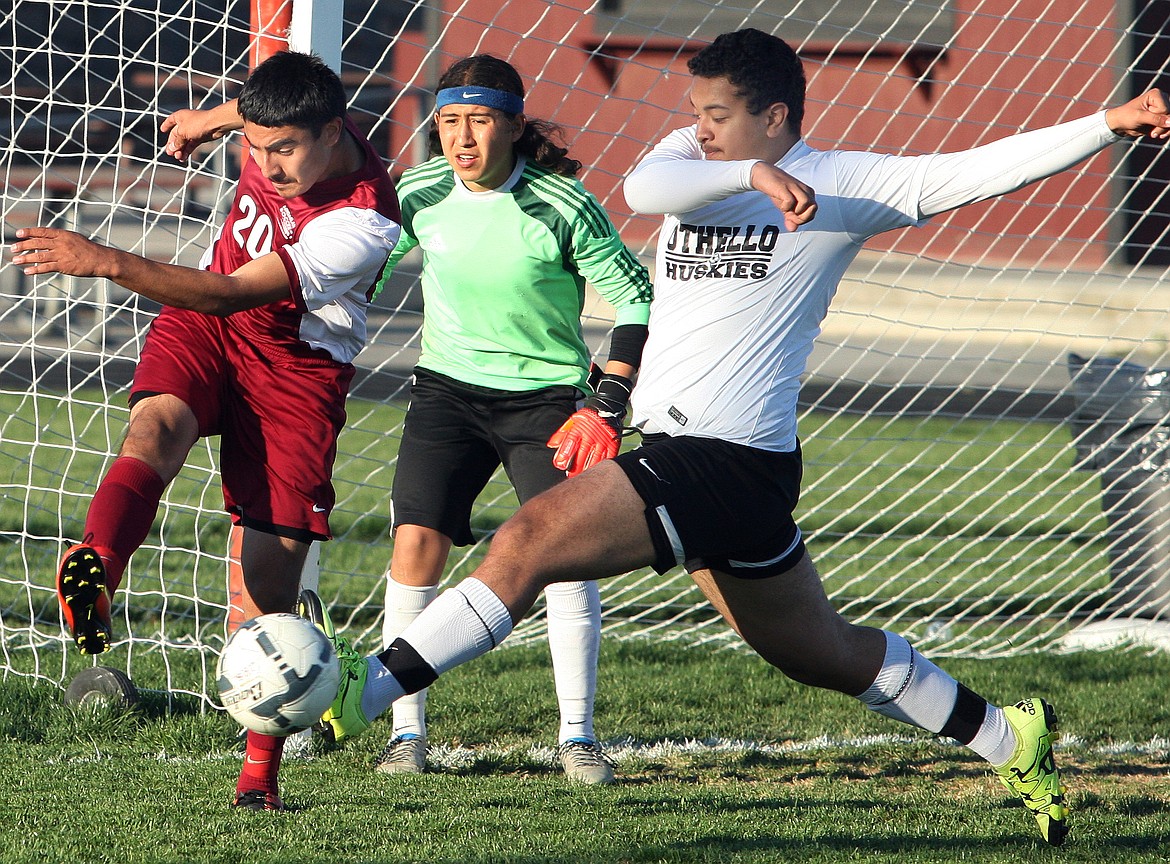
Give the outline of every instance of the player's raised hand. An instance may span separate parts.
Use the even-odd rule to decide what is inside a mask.
[[[751,176],[752,186],[770,198],[783,215],[786,228],[790,231],[795,231],[798,227],[811,221],[815,216],[817,208],[814,191],[808,186],[776,166],[760,161],[753,166]]]
[[[181,109],[167,116],[160,125],[160,130],[168,135],[164,151],[179,161],[186,161],[199,145],[224,137],[227,132],[241,128],[242,122],[238,113],[236,99],[210,109]]]
[[[166,117],[160,125],[161,132],[167,133],[165,152],[179,161],[185,161],[200,144],[213,140],[208,132],[203,129],[202,112],[194,109],[181,109]]]
[[[1154,88],[1125,104],[1109,109],[1106,113],[1106,122],[1115,134],[1131,137],[1149,137],[1156,140],[1164,140],[1170,137],[1170,103],[1162,90]]]
[[[19,229],[16,235],[18,239],[11,247],[12,261],[15,266],[21,267],[26,275],[54,273],[85,277],[91,276],[112,277],[111,268],[118,251],[93,242],[77,233],[60,229],[41,227]]]

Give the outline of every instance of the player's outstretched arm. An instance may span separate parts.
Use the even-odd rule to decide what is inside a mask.
[[[171,114],[162,121],[159,129],[168,135],[164,151],[179,161],[185,161],[199,145],[221,138],[229,132],[242,128],[242,119],[238,113],[237,100],[233,99],[211,109],[182,109]]]
[[[1154,88],[1125,104],[1106,110],[1106,122],[1111,130],[1117,135],[1131,137],[1147,137],[1157,140],[1164,140],[1170,137],[1170,103],[1162,90]]]
[[[94,242],[74,232],[44,227],[20,228],[11,249],[13,264],[21,268],[26,275],[61,274],[83,277],[106,278],[138,294],[166,305],[217,315],[225,315],[277,301],[290,295],[288,277],[278,254],[269,253],[247,263],[230,275],[154,261],[128,252]]]

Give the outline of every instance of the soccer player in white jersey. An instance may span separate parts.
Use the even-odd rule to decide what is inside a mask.
[[[1003,194],[1070,167],[1116,141],[1143,136],[1164,140],[1170,132],[1167,100],[1157,89],[1107,111],[954,154],[907,157],[812,149],[800,137],[805,85],[800,60],[787,44],[756,29],[721,35],[689,61],[694,124],[669,134],[634,168],[623,189],[635,211],[663,214],[648,340],[631,404],[644,443],[528,501],[499,531],[482,565],[460,585],[441,596],[379,656],[346,658],[343,686],[327,716],[339,737],[359,732],[394,699],[500,643],[546,585],[568,578],[602,578],[650,565],[661,571],[683,564],[724,619],[766,660],[797,681],[850,695],[880,714],[956,739],[987,760],[1033,814],[1045,841],[1058,846],[1067,833],[1067,804],[1052,752],[1055,713],[1040,697],[999,708],[967,689],[893,633],[850,624],[831,607],[792,515],[799,493],[802,466],[795,425],[798,381],[841,274],[868,238],[972,202]]]
[[[391,501],[393,554],[386,582],[384,644],[392,642],[434,598],[452,546],[474,543],[470,522],[474,502],[501,463],[522,502],[618,450],[622,420],[645,338],[652,289],[646,268],[627,250],[602,207],[575,177],[581,166],[554,140],[555,126],[525,115],[523,79],[509,63],[488,54],[459,59],[440,77],[430,139],[431,159],[406,171],[397,184],[403,211],[403,235],[386,268],[388,276],[410,249],[422,248],[423,341],[396,464]],[[558,755],[568,778],[588,784],[610,783],[614,777],[593,728],[602,607],[596,582],[567,581],[545,591],[549,642],[559,709]],[[376,771],[415,774],[426,767],[425,689],[395,702],[391,738],[375,762]],[[586,280],[616,309],[606,368],[593,387],[588,383],[589,353],[582,335],[581,318]],[[546,445],[557,434],[557,454]]]
[[[129,427],[120,451],[90,502],[82,542],[67,550],[57,576],[58,594],[67,623],[82,654],[101,654],[113,639],[110,604],[130,556],[148,536],[161,496],[200,437],[218,435],[225,508],[243,529],[244,617],[294,610],[301,571],[311,541],[330,539],[328,517],[335,500],[331,472],[355,356],[365,344],[367,306],[382,269],[400,234],[399,209],[393,185],[378,154],[346,117],[346,97],[339,77],[315,56],[282,51],[255,67],[235,101],[218,112],[180,112],[164,122],[170,154],[183,158],[199,143],[242,125],[251,156],[242,171],[229,215],[198,269],[157,262],[95,243],[74,233],[46,228],[20,229],[12,260],[29,274],[58,273],[108,279],[164,305],[145,340],[131,389]],[[249,731],[233,806],[256,810],[282,810],[277,780],[284,739]]]

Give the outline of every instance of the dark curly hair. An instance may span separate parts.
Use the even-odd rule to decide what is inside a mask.
[[[781,102],[788,106],[787,126],[799,136],[804,114],[806,79],[800,58],[790,46],[781,39],[753,28],[723,34],[688,60],[688,68],[692,75],[705,78],[727,78],[739,95],[745,98],[750,114],[758,114],[774,103]]]
[[[523,98],[525,94],[522,80],[518,72],[506,61],[487,54],[482,54],[465,58],[454,63],[440,78],[436,90],[468,86],[486,87],[511,93]],[[525,156],[531,161],[555,173],[572,177],[580,171],[583,163],[568,156],[568,149],[557,141],[564,141],[561,127],[546,121],[526,117],[525,128],[520,139],[514,145],[515,151]],[[432,155],[443,155],[437,125],[433,120],[428,136],[429,148]],[[513,120],[515,115],[506,115]]]

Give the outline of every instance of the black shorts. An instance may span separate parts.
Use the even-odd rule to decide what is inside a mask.
[[[647,436],[640,448],[617,455],[616,460],[646,504],[645,514],[657,557],[653,567],[660,573],[682,564],[689,570],[713,569],[742,578],[765,578],[787,571],[799,561],[805,551],[802,535],[792,516],[799,497],[802,463],[799,446],[791,453],[772,452],[704,437]]]
[[[424,369],[416,369],[392,487],[391,520],[393,529],[402,524],[418,525],[439,531],[460,546],[474,543],[469,520],[475,500],[502,463],[521,503],[565,479],[565,473],[552,464],[554,451],[547,446],[547,440],[577,408],[582,395],[574,386],[557,386],[521,393],[493,390],[466,384]]]

